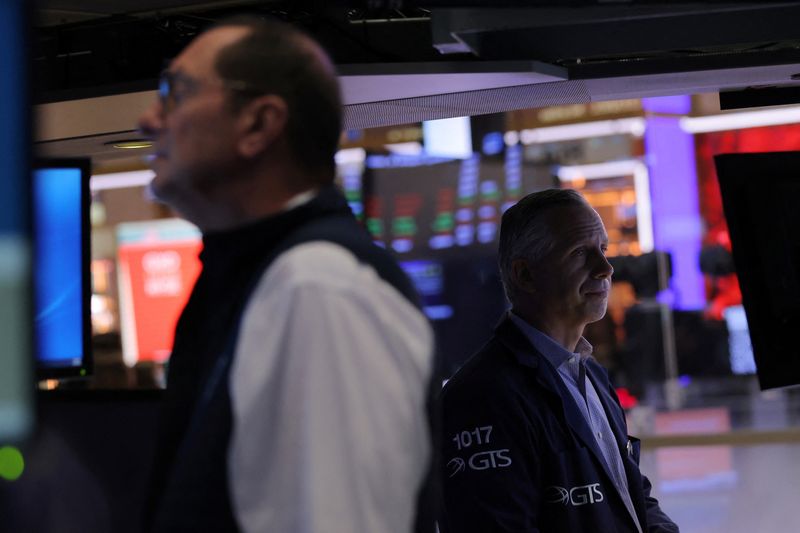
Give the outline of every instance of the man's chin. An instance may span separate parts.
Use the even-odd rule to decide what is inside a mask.
[[[607,306],[605,300],[602,304],[598,303],[586,309],[587,323],[591,323],[596,322],[602,319],[605,315],[607,310]]]
[[[170,192],[171,187],[170,185],[171,181],[164,175],[156,172],[155,176],[149,183],[146,188],[146,194],[148,198],[153,201],[165,204],[169,204],[171,195]]]

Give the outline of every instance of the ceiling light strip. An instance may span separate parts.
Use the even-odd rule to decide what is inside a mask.
[[[693,134],[714,132],[739,129],[800,123],[800,106],[721,114],[698,117],[684,117],[680,119],[680,126],[683,131]]]
[[[598,121],[520,130],[519,139],[522,144],[547,143],[615,135],[627,134],[639,137],[643,136],[645,129],[645,120],[640,117]]]

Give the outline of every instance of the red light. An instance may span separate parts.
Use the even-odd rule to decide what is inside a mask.
[[[629,392],[627,388],[622,387],[615,389],[620,402],[621,406],[625,411],[634,407],[638,404],[638,399]]]

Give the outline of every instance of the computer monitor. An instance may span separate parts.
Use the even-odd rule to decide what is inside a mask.
[[[739,279],[757,372],[762,389],[800,384],[800,348],[795,340],[800,327],[800,210],[797,206],[797,200],[800,196],[800,152],[779,152],[774,153],[725,154],[716,156],[715,161],[725,214],[731,238],[733,257]]]
[[[88,375],[92,370],[90,343],[91,328],[90,317],[91,280],[90,275],[90,228],[89,213],[90,195],[89,191],[90,163],[88,159],[37,160],[32,175],[32,205],[34,240],[33,260],[34,302],[34,340],[37,377],[41,379]]]
[[[432,322],[439,350],[448,376],[489,338],[506,305],[496,260],[496,241],[503,202],[511,198],[503,163],[484,165],[480,158],[452,159],[427,156],[371,155],[366,158],[363,188],[365,224],[375,240],[393,253],[420,294],[423,310]]]
[[[9,0],[0,3],[0,112],[0,222],[0,448],[7,444],[21,440],[28,434],[33,424],[31,344],[31,291],[30,268],[31,264],[29,174],[29,158],[31,137],[29,95],[27,83],[28,73],[27,31],[30,25],[28,19],[28,2],[21,0]],[[0,478],[10,479],[7,464],[0,468]]]
[[[464,163],[459,160],[426,156],[382,155],[369,155],[366,160],[366,166],[362,184],[366,227],[377,242],[392,250],[404,259],[425,256],[432,250],[452,248],[457,245],[456,230],[462,226],[455,218],[457,209],[458,187]],[[474,234],[474,222],[470,220],[467,228]],[[474,238],[470,234],[470,243]]]

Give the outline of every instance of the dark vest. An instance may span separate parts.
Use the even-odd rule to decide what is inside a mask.
[[[281,253],[303,242],[326,241],[343,246],[361,262],[371,266],[378,275],[416,305],[418,296],[404,273],[384,250],[374,245],[368,235],[353,217],[343,197],[334,187],[326,187],[311,201],[296,208],[234,231],[204,236],[204,249],[199,256],[204,266],[176,328],[174,347],[168,370],[168,382],[160,423],[159,438],[152,476],[152,487],[145,519],[155,532],[238,531],[231,507],[227,476],[227,453],[232,424],[228,378],[242,314],[250,295],[263,274]],[[420,489],[417,513],[417,531],[433,532],[433,510],[432,475]]]

